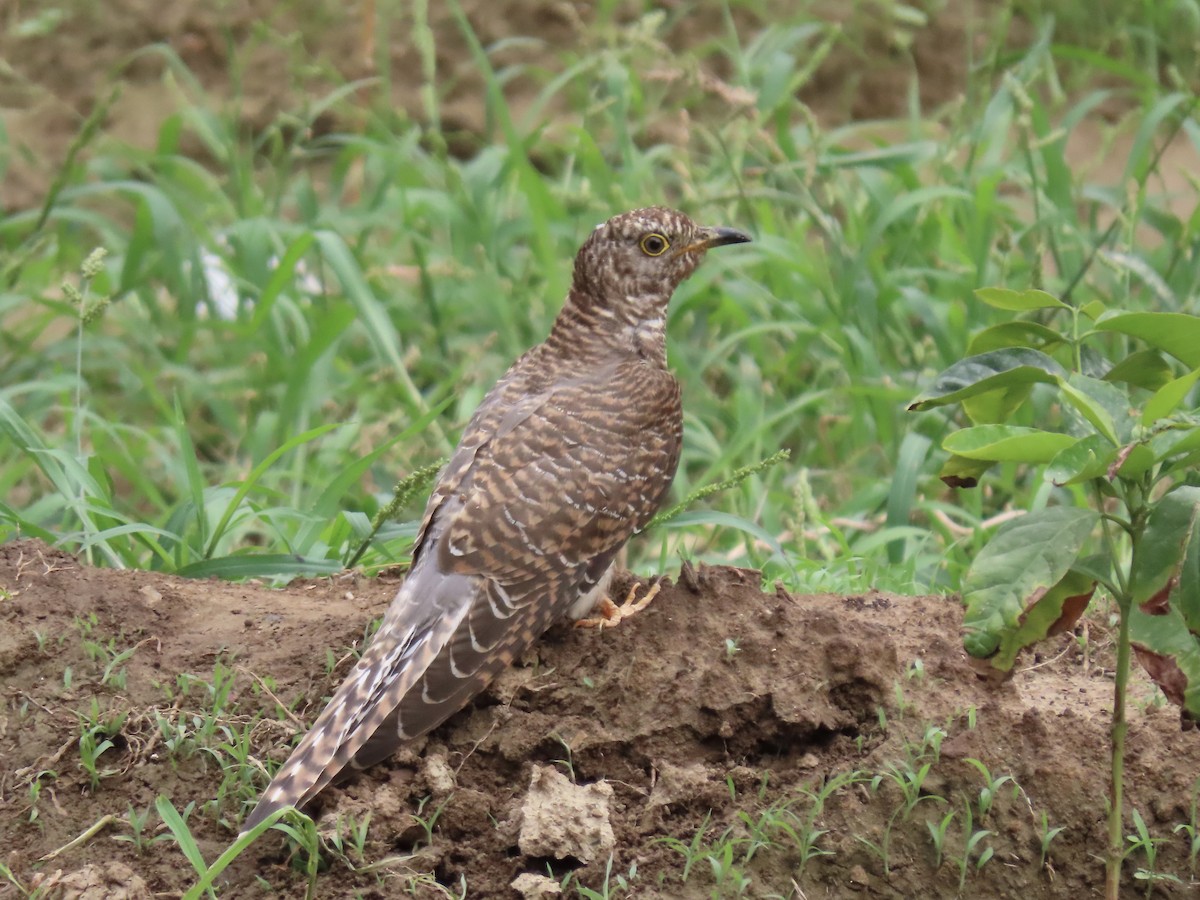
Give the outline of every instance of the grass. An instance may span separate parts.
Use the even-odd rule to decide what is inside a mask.
[[[153,148],[124,148],[103,136],[105,101],[87,118],[43,205],[0,217],[0,539],[35,535],[102,565],[234,578],[330,573],[351,562],[373,570],[405,560],[428,477],[492,381],[547,330],[568,284],[571,254],[595,222],[645,201],[678,204],[702,219],[751,229],[756,243],[713,259],[678,292],[668,327],[671,364],[685,387],[685,450],[674,492],[682,499],[724,485],[633,543],[630,566],[656,575],[685,558],[755,567],[796,591],[953,591],[997,516],[1071,496],[1010,465],[984,491],[950,492],[936,478],[951,420],[941,411],[910,415],[904,408],[935,373],[966,354],[973,334],[1008,319],[973,297],[974,289],[998,285],[1121,300],[1124,307],[1198,312],[1197,214],[1179,210],[1173,190],[1195,205],[1195,178],[1178,179],[1157,155],[1164,133],[1181,121],[1182,141],[1200,140],[1193,106],[1196,3],[1106,4],[1095,18],[1083,4],[1062,4],[1056,31],[1033,0],[972,27],[971,73],[961,101],[924,109],[915,79],[906,115],[832,126],[793,99],[831,54],[867,56],[878,38],[861,8],[833,26],[802,14],[748,31],[729,5],[697,57],[726,80],[704,79],[690,59],[663,65],[662,35],[682,11],[624,22],[604,3],[593,32],[563,55],[530,109],[509,108],[504,87],[516,75],[464,25],[461,34],[483,83],[489,133],[466,159],[449,153],[432,31],[419,30],[425,125],[398,119],[385,94],[344,83],[251,138],[168,47],[148,48],[181,87],[180,107],[162,119]],[[898,799],[892,823],[932,840],[937,862],[954,862],[961,886],[991,860],[987,817],[1003,781],[975,759],[985,785],[978,797],[945,798],[921,792],[942,738],[922,736],[914,758],[881,764],[864,782]],[[679,842],[685,878],[702,871],[722,897],[744,892],[761,833],[814,866],[821,862],[823,786]],[[219,660],[210,682],[177,681],[151,726],[170,753],[209,753],[228,772],[219,813],[236,819],[257,788],[245,778],[249,728],[226,704],[236,671]],[[63,671],[66,692],[83,671],[119,693],[137,645],[89,634],[96,621],[79,623],[85,656]],[[93,790],[107,777],[111,730],[97,710],[81,716],[80,756]],[[884,42],[910,61],[926,8],[884,2]],[[1168,878],[1155,868],[1158,843],[1137,813],[1130,848],[1148,889]],[[1123,152],[1123,170],[1105,174],[1072,154],[1071,137]],[[187,818],[167,803],[157,808],[202,878],[212,871],[186,844]],[[683,141],[662,142],[660,125],[693,110]],[[148,814],[129,810],[127,839],[142,847]],[[1041,813],[1042,869],[1060,830]],[[607,897],[637,871],[578,891]],[[1197,859],[1195,801],[1184,832]],[[873,849],[889,867],[891,826]],[[292,836],[315,856],[315,836],[299,827]],[[313,127],[330,110],[344,127]],[[43,777],[29,784],[34,819]],[[184,151],[198,142],[208,158],[202,165]],[[433,842],[439,807],[421,825]],[[791,460],[762,467],[783,448]]]

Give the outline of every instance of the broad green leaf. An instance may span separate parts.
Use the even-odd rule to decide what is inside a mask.
[[[995,350],[1014,347],[1022,347],[1040,350],[1053,347],[1065,342],[1065,338],[1059,332],[1039,323],[1023,321],[1012,321],[985,328],[973,336],[968,343],[967,352],[972,355],[981,354]]]
[[[1184,400],[1200,377],[1200,367],[1167,383],[1157,390],[1153,396],[1147,401],[1142,414],[1142,424],[1148,426],[1161,419],[1171,415]]]
[[[1090,601],[1096,588],[1096,581],[1087,575],[1072,569],[1039,599],[1034,600],[1022,615],[1017,628],[1002,640],[998,658],[992,658],[993,666],[1007,671],[1015,661],[1020,650],[1050,636],[1070,630],[1076,623]]]
[[[1065,303],[1044,291],[1033,289],[1022,291],[992,287],[976,289],[975,293],[978,298],[988,305],[999,309],[1013,311],[1024,311],[1047,308],[1069,308]]]
[[[1170,457],[1175,457],[1181,454],[1185,454],[1200,448],[1200,425],[1192,425],[1158,434],[1152,439],[1151,446],[1155,453],[1155,461],[1161,461]]]
[[[1047,463],[1063,450],[1075,444],[1079,439],[1068,435],[1019,426],[983,425],[963,429],[948,435],[943,442],[943,447],[949,452],[971,459],[1001,462]]]
[[[1002,526],[975,559],[963,581],[964,621],[964,644],[970,656],[989,659],[996,670],[1010,670],[1020,649],[1039,638],[1031,637],[1043,624],[1047,629],[1059,619],[1052,615],[1056,604],[1060,614],[1067,599],[1080,593],[1081,576],[1066,577],[1099,519],[1094,511],[1072,507],[1051,507],[1027,514]],[[1050,605],[1036,616],[1037,627],[1025,625],[1031,611],[1047,597]]]
[[[1028,398],[1032,391],[1033,385],[1029,383],[1013,385],[966,398],[962,402],[963,410],[975,425],[1003,423],[1011,419],[1012,415]]]
[[[1174,378],[1173,370],[1157,350],[1144,349],[1134,352],[1118,363],[1103,377],[1105,381],[1126,383],[1152,391],[1157,390]]]
[[[1140,442],[1127,446],[1118,451],[1117,458],[1118,463],[1116,474],[1127,479],[1133,479],[1139,477],[1153,466],[1156,462],[1154,452],[1144,443]]]
[[[937,376],[932,387],[916,398],[908,408],[914,412],[958,402],[987,392],[1020,384],[1055,383],[1066,376],[1066,371],[1052,358],[1038,351],[1025,348],[1008,348],[966,358],[957,362]]]
[[[942,466],[938,476],[947,486],[957,488],[971,488],[976,487],[980,476],[996,463],[989,460],[975,460],[955,455],[951,455]]]
[[[1200,367],[1200,317],[1179,313],[1149,312],[1119,313],[1100,320],[1094,324],[1095,330],[1121,333],[1138,339],[1179,359],[1190,368]]]
[[[1093,434],[1060,451],[1051,461],[1045,473],[1045,479],[1060,486],[1082,483],[1092,479],[1105,477],[1109,466],[1115,460],[1118,450],[1111,443],[1099,434]]]
[[[1200,488],[1185,485],[1163,496],[1154,506],[1148,518],[1131,571],[1130,584],[1133,603],[1150,614],[1154,609],[1170,607],[1178,610],[1190,629],[1200,635]]]
[[[1101,400],[1101,389],[1117,394],[1124,407],[1128,408],[1128,402],[1117,388],[1104,382],[1074,373],[1067,379],[1060,380],[1059,385],[1062,396],[1073,407],[1104,437],[1114,445],[1120,443],[1114,418]]]

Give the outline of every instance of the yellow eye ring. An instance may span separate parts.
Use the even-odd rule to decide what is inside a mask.
[[[670,247],[670,243],[666,237],[659,233],[651,233],[642,237],[639,243],[640,248],[647,256],[656,257],[662,255]]]

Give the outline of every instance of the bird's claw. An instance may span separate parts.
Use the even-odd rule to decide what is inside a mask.
[[[644,596],[639,599],[637,595],[642,586],[635,583],[619,606],[608,596],[603,596],[593,609],[594,615],[579,620],[574,623],[576,628],[595,628],[600,629],[614,627],[647,607],[660,591],[660,585],[656,583],[649,588]]]

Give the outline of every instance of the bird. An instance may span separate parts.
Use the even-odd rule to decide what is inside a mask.
[[[619,214],[594,228],[576,254],[570,290],[546,340],[521,356],[487,394],[464,429],[461,440],[437,478],[415,539],[410,569],[370,643],[306,735],[277,772],[242,827],[244,834],[281,808],[306,806],[348,767],[360,770],[386,759],[404,742],[429,732],[463,707],[555,623],[570,619],[590,624],[593,609],[616,619],[645,605],[631,593],[617,609],[607,595],[615,558],[632,534],[645,527],[667,498],[679,461],[683,435],[680,385],[667,367],[666,319],[670,297],[712,248],[748,242],[752,237],[736,228],[701,226],[678,210],[653,206]]]

